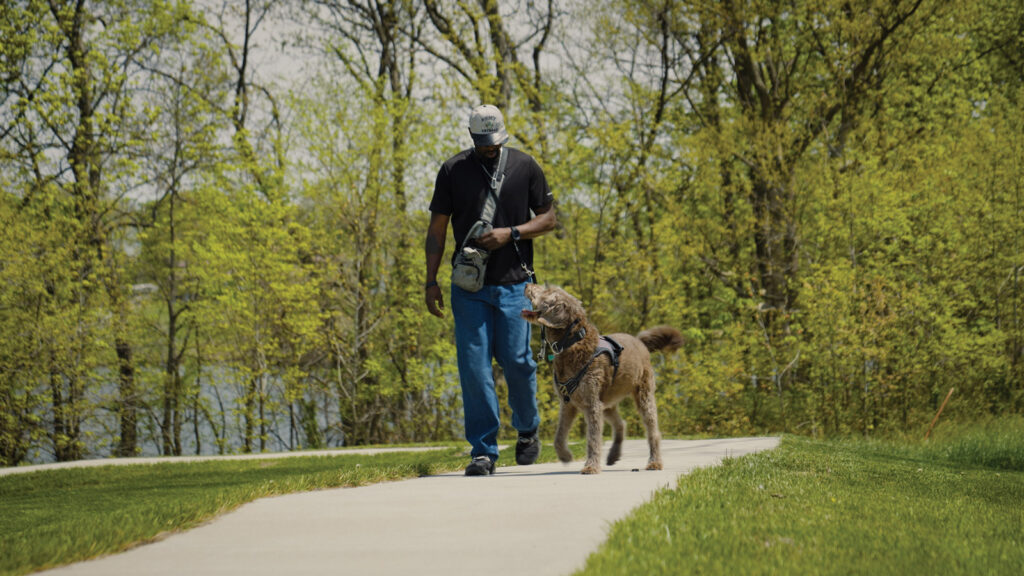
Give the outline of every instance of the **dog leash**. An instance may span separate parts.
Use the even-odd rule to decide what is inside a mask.
[[[547,354],[547,350],[550,346],[546,338],[546,327],[542,325],[541,330],[541,338],[542,342],[540,351],[538,353],[538,359],[545,360],[549,363],[553,362],[555,356],[552,350],[552,354]]]
[[[520,263],[521,267],[527,275],[529,280],[534,284],[538,283],[537,281],[535,272],[529,268],[521,254],[517,241],[514,238],[512,241],[515,252]]]

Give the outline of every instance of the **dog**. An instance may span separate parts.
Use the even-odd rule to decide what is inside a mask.
[[[525,287],[525,295],[532,305],[532,310],[522,310],[521,317],[530,323],[543,327],[545,346],[550,346],[554,354],[553,371],[556,390],[562,398],[554,445],[558,458],[566,464],[573,459],[566,440],[577,413],[582,412],[587,428],[587,455],[582,474],[598,474],[601,469],[600,457],[602,444],[603,421],[607,420],[612,426],[613,442],[606,461],[609,466],[619,461],[624,434],[624,421],[617,408],[618,403],[631,394],[645,425],[650,453],[647,470],[660,470],[663,466],[660,451],[660,437],[655,399],[655,379],[649,353],[660,349],[670,353],[684,344],[681,332],[669,326],[661,326],[640,332],[636,336],[618,333],[600,337],[597,328],[590,322],[580,301],[561,288],[530,283]]]

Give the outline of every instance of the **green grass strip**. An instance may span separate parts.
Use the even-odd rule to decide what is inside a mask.
[[[19,575],[124,550],[158,538],[170,532],[189,529],[252,500],[268,496],[330,488],[352,487],[461,470],[470,462],[465,445],[422,452],[393,452],[371,455],[298,456],[278,459],[234,460],[56,469],[0,477],[0,576]],[[545,445],[538,462],[553,462],[556,458],[552,445]],[[499,465],[514,465],[511,450],[504,450]],[[578,458],[583,452],[584,446],[572,446]]]
[[[423,452],[400,452],[381,454],[282,458],[59,469],[0,477],[0,575],[17,575],[123,550],[154,539],[167,532],[187,529],[260,497],[328,488],[358,486],[461,469],[468,461],[463,447]]]
[[[589,558],[581,575],[669,574],[1024,574],[1024,419],[1004,426],[974,431],[963,436],[920,446],[853,439],[826,441],[787,436],[775,451],[728,460],[720,467],[699,470],[681,478],[676,489],[659,491],[649,502],[612,527],[608,541]]]

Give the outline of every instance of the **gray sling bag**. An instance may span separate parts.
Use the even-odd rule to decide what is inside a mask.
[[[473,225],[456,253],[453,263],[452,274],[452,284],[471,292],[478,292],[483,287],[489,252],[481,248],[469,246],[470,241],[486,233],[492,229],[491,221],[493,217],[500,194],[504,178],[507,159],[507,150],[502,147],[497,168],[491,178],[483,209],[477,222]]]

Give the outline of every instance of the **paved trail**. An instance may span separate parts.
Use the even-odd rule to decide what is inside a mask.
[[[675,486],[678,477],[694,468],[718,464],[720,460],[776,447],[777,437],[686,441],[665,439],[662,447],[665,471],[645,471],[647,448],[644,440],[626,440],[622,461],[597,476],[580,476],[581,462],[502,467],[495,476],[469,478],[456,473],[356,488],[333,489],[257,500],[197,528],[129,551],[43,573],[56,575],[290,575],[321,574],[446,576],[463,574],[514,575],[565,575],[583,566],[586,557],[604,541],[610,524],[650,498],[655,489]]]

